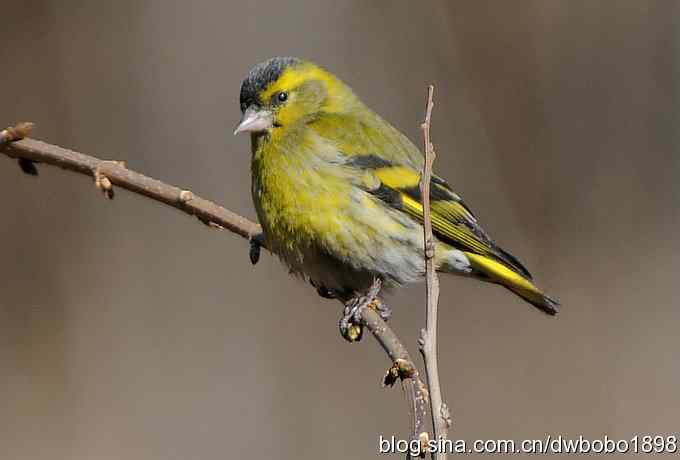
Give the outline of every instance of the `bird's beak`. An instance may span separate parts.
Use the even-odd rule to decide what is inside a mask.
[[[234,132],[234,135],[243,132],[259,132],[273,127],[273,118],[272,113],[266,110],[255,108],[251,106],[247,108],[243,115],[241,120]]]

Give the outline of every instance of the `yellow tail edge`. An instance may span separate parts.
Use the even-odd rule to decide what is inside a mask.
[[[544,293],[531,281],[502,263],[491,258],[477,254],[464,252],[470,262],[474,271],[480,273],[489,278],[490,281],[501,285],[549,315],[555,315],[559,310],[559,302]]]

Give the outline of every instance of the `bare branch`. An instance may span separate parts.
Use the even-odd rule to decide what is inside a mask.
[[[250,240],[261,234],[260,226],[208,200],[204,199],[184,190],[128,169],[124,163],[100,159],[54,145],[28,138],[0,145],[1,152],[9,157],[34,163],[51,165],[92,177],[97,188],[112,197],[112,186],[116,186],[165,204],[195,216],[205,224],[218,228],[223,228]]]
[[[33,124],[23,123],[0,132],[0,153],[19,161],[23,171],[37,176],[36,164],[47,164],[92,177],[96,187],[109,198],[113,198],[113,186],[118,187],[167,205],[186,213],[195,216],[205,224],[218,229],[226,229],[251,241],[250,259],[255,264],[259,256],[259,247],[266,245],[259,225],[187,190],[160,181],[128,169],[123,162],[104,160],[30,138],[25,138],[30,132]],[[402,381],[409,407],[413,435],[416,439],[423,429],[427,402],[427,391],[407,350],[394,332],[381,317],[376,308],[362,308],[359,313],[361,324],[371,332],[393,363],[388,375],[394,374],[394,381],[385,380],[385,384],[394,383],[398,378]],[[377,295],[373,301],[383,302]]]
[[[423,209],[424,229],[424,243],[426,278],[426,328],[421,330],[420,349],[424,359],[428,385],[430,392],[430,401],[433,430],[435,440],[447,439],[450,420],[447,407],[442,398],[438,369],[437,348],[437,313],[439,293],[439,282],[434,265],[434,253],[435,249],[431,221],[430,198],[430,185],[432,174],[432,168],[436,155],[431,139],[431,116],[434,104],[433,99],[434,86],[430,85],[428,90],[425,121],[420,125],[423,132],[425,158],[420,185]],[[446,452],[433,452],[433,459],[442,460],[446,458]]]
[[[361,313],[362,317],[362,323],[372,334],[390,358],[393,364],[388,370],[383,381],[383,386],[392,386],[397,380],[401,380],[406,395],[411,422],[411,439],[419,439],[420,434],[424,431],[427,411],[426,406],[429,400],[427,388],[421,379],[417,368],[409,353],[394,332],[382,319],[379,313],[379,308],[374,306],[370,308],[364,308]],[[374,302],[382,302],[381,297],[375,297]]]

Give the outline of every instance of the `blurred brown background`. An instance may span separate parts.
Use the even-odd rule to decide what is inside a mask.
[[[418,142],[426,84],[437,84],[434,128],[439,173],[449,178],[497,240],[526,262],[542,286],[563,301],[562,315],[548,319],[502,289],[458,278],[442,279],[440,356],[444,395],[453,411],[455,437],[521,439],[552,435],[626,438],[638,433],[677,433],[680,429],[679,304],[676,291],[680,270],[680,157],[678,153],[680,34],[677,1],[441,1],[437,2],[279,1],[219,2],[29,0],[3,3],[0,33],[0,125],[26,119],[38,123],[36,137],[106,158],[126,160],[131,167],[195,191],[251,218],[248,139],[230,135],[240,115],[237,103],[240,81],[252,65],[275,54],[308,57],[337,73],[370,105]],[[0,459],[204,459],[240,457],[298,459],[376,457],[378,434],[405,436],[407,427],[402,394],[378,386],[388,361],[371,338],[357,345],[346,344],[336,331],[340,305],[318,298],[310,287],[289,277],[279,262],[266,255],[255,268],[248,262],[247,245],[238,237],[208,229],[183,214],[124,192],[107,203],[87,179],[44,166],[38,179],[22,175],[15,163],[0,157]],[[416,353],[416,335],[424,320],[422,285],[395,295],[393,325]]]

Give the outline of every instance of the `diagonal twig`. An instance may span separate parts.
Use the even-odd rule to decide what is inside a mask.
[[[411,424],[410,436],[411,440],[418,440],[425,429],[427,410],[426,406],[429,400],[427,388],[420,377],[419,372],[408,351],[391,328],[387,327],[379,312],[379,307],[363,308],[369,312],[362,311],[362,325],[368,329],[391,359],[392,365],[388,370],[383,380],[383,386],[392,386],[397,380],[401,380],[407,401]],[[379,297],[375,297],[374,302],[380,302],[384,301]]]
[[[5,144],[0,146],[2,153],[9,157],[34,163],[51,165],[92,177],[99,188],[106,192],[109,187],[116,186],[165,204],[195,216],[205,224],[226,229],[248,239],[257,238],[261,233],[260,226],[210,201],[195,195],[188,191],[141,174],[126,168],[123,163],[97,158],[34,139],[26,138],[14,142],[5,140]]]

